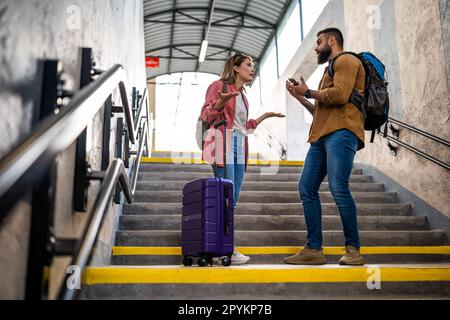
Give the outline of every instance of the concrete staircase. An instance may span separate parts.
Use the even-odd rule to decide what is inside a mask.
[[[291,266],[281,263],[282,258],[297,253],[306,241],[306,230],[302,207],[297,190],[297,183],[301,169],[300,165],[280,166],[277,174],[261,174],[270,171],[267,166],[249,166],[235,215],[235,241],[241,252],[251,256],[251,263],[244,266],[224,267],[220,265],[201,268],[196,266],[188,267],[181,266],[181,206],[182,188],[186,182],[213,175],[209,165],[158,163],[158,159],[149,159],[141,165],[134,204],[124,204],[110,267],[90,267],[86,272],[81,297],[87,299],[213,299],[270,299],[341,298],[348,299],[371,298],[450,298],[450,250],[444,230],[430,230],[426,217],[411,215],[411,204],[398,203],[396,192],[384,192],[384,184],[374,183],[372,177],[363,175],[362,170],[353,170],[350,182],[350,188],[357,204],[362,250],[367,264],[362,267],[344,267],[336,264],[344,252],[342,225],[326,179],[322,185],[320,195],[323,206],[324,248],[330,263],[325,266]],[[381,289],[369,289],[368,281],[374,284],[381,279]]]

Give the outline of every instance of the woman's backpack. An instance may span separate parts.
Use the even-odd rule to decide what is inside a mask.
[[[206,133],[209,128],[210,128],[211,124],[207,122],[202,120],[200,115],[198,118],[197,122],[195,135],[197,144],[200,150],[203,150],[205,138],[206,138]],[[225,82],[223,82],[222,93],[227,93],[227,86]]]

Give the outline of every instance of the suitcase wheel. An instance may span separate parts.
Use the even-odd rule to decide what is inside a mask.
[[[200,257],[197,262],[198,264],[198,266],[202,267],[207,266],[208,262],[204,257]]]
[[[193,262],[193,259],[187,256],[184,256],[183,261],[183,265],[186,266],[192,266]]]
[[[222,260],[223,267],[224,266],[230,266],[231,264],[231,258],[229,257],[224,257]]]

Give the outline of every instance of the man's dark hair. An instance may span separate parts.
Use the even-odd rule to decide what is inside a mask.
[[[344,42],[343,36],[340,30],[336,28],[327,28],[318,32],[317,37],[322,34],[326,34],[328,40],[329,36],[334,36],[338,44],[341,48],[343,48]]]

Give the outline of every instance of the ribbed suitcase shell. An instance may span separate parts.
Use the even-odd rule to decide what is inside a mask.
[[[233,185],[231,180],[219,178],[205,178],[189,182],[185,185],[183,190],[182,211],[182,253],[184,257],[189,256],[194,257],[207,256],[214,257],[229,256],[233,253],[234,243],[234,221],[233,198]],[[229,224],[229,231],[227,235],[225,229],[226,225],[225,202],[225,186],[228,186]]]

